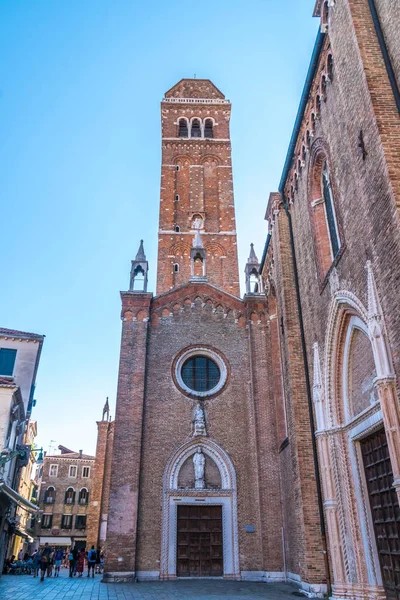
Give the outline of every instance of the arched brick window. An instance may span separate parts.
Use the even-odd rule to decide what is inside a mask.
[[[49,504],[53,504],[55,502],[56,492],[54,486],[51,486],[47,488],[45,492],[44,502]]]
[[[210,119],[206,119],[204,129],[204,137],[207,138],[213,138],[213,121]]]
[[[192,122],[191,127],[191,137],[201,137],[201,125],[199,120],[198,119],[194,119]]]
[[[179,126],[178,137],[188,137],[188,125],[187,120],[182,118],[182,119],[179,120]]]
[[[341,246],[338,228],[331,174],[328,162],[324,152],[319,152],[315,156],[311,173],[311,210],[319,267],[321,276],[325,276],[339,252]]]
[[[71,487],[70,487],[66,490],[65,495],[65,504],[74,504],[75,502],[75,490]]]
[[[88,488],[82,488],[79,493],[79,501],[78,499],[79,504],[83,505],[87,505],[88,503],[89,497],[89,493],[87,489]]]

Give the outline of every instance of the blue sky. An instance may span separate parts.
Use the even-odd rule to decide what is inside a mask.
[[[0,128],[1,269],[0,326],[46,334],[37,383],[37,405],[32,416],[38,420],[39,442],[46,450],[51,442],[94,453],[96,438],[95,420],[100,418],[105,396],[109,396],[114,415],[121,324],[119,291],[128,287],[130,264],[142,237],[150,266],[150,292],[155,290],[160,170],[160,101],[165,91],[183,77],[210,78],[233,104],[231,127],[235,197],[241,273],[252,241],[260,258],[267,231],[264,216],[269,193],[277,189],[319,22],[311,17],[315,0],[204,0],[200,3],[177,0],[56,0],[1,0],[0,7]]]

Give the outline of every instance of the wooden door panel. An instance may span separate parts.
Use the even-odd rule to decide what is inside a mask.
[[[176,508],[178,512],[177,531],[177,576],[192,577],[223,576],[222,526],[222,507],[217,505],[205,505],[201,506],[195,505],[181,505]]]
[[[389,600],[400,600],[400,509],[396,492],[393,487],[393,477],[386,436],[384,430],[381,430],[361,441],[361,446],[366,478],[377,547],[382,573],[382,577],[386,593]]]

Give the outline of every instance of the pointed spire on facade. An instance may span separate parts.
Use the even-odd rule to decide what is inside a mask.
[[[144,251],[143,240],[140,240],[140,243],[138,251],[136,255],[135,261],[142,262],[146,261],[146,256]]]
[[[247,262],[249,263],[247,264],[255,264],[259,265],[259,262],[254,250],[254,245],[252,242],[250,245],[250,254]]]
[[[102,419],[102,421],[108,421],[109,419],[109,414],[110,410],[109,405],[109,401],[108,397],[106,397],[106,401],[103,408]]]
[[[254,245],[252,242],[250,245],[250,254],[247,262],[245,267],[246,283],[246,294],[263,294],[263,285],[262,278],[259,271],[260,265],[257,257],[254,250]]]
[[[394,373],[390,350],[388,345],[383,313],[379,298],[371,261],[367,261],[366,267],[367,271],[368,307],[368,326],[375,359],[376,372],[378,378],[392,377]]]
[[[130,286],[128,291],[135,292],[147,292],[148,274],[148,262],[144,250],[143,240],[140,240],[140,243],[138,251],[134,260],[131,261]]]

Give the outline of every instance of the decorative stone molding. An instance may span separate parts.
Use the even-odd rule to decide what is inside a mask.
[[[367,319],[376,366],[377,378],[394,377],[394,372],[391,354],[389,350],[383,314],[379,298],[371,261],[368,261],[366,265],[367,273],[368,299],[368,315]]]
[[[163,481],[162,534],[161,553],[161,562],[160,579],[176,579],[176,542],[177,520],[177,505],[182,504],[216,504],[222,506],[223,533],[223,558],[224,578],[231,579],[240,579],[239,562],[239,549],[238,538],[236,476],[233,464],[226,452],[215,441],[205,438],[188,441],[178,448],[168,461],[164,474]],[[189,457],[195,453],[199,447],[202,453],[213,460],[220,472],[222,490],[209,489],[178,490],[178,482],[179,472],[182,466]]]
[[[323,384],[320,362],[319,349],[318,343],[314,343],[313,349],[314,353],[313,376],[313,400],[315,408],[317,431],[325,430],[326,426],[326,421],[325,402]]]
[[[218,351],[218,353],[209,347],[200,346],[196,347],[192,347],[181,353],[175,359],[173,363],[173,378],[179,389],[184,393],[192,397],[203,398],[213,396],[221,391],[227,383],[228,373],[227,361]],[[197,391],[188,387],[183,380],[181,372],[184,364],[189,358],[196,356],[206,356],[215,362],[218,366],[220,373],[220,378],[218,383],[215,387],[208,391]]]
[[[210,99],[206,98],[169,98],[163,97],[162,102],[170,103],[189,104],[227,104],[231,104],[229,100],[213,98]]]

